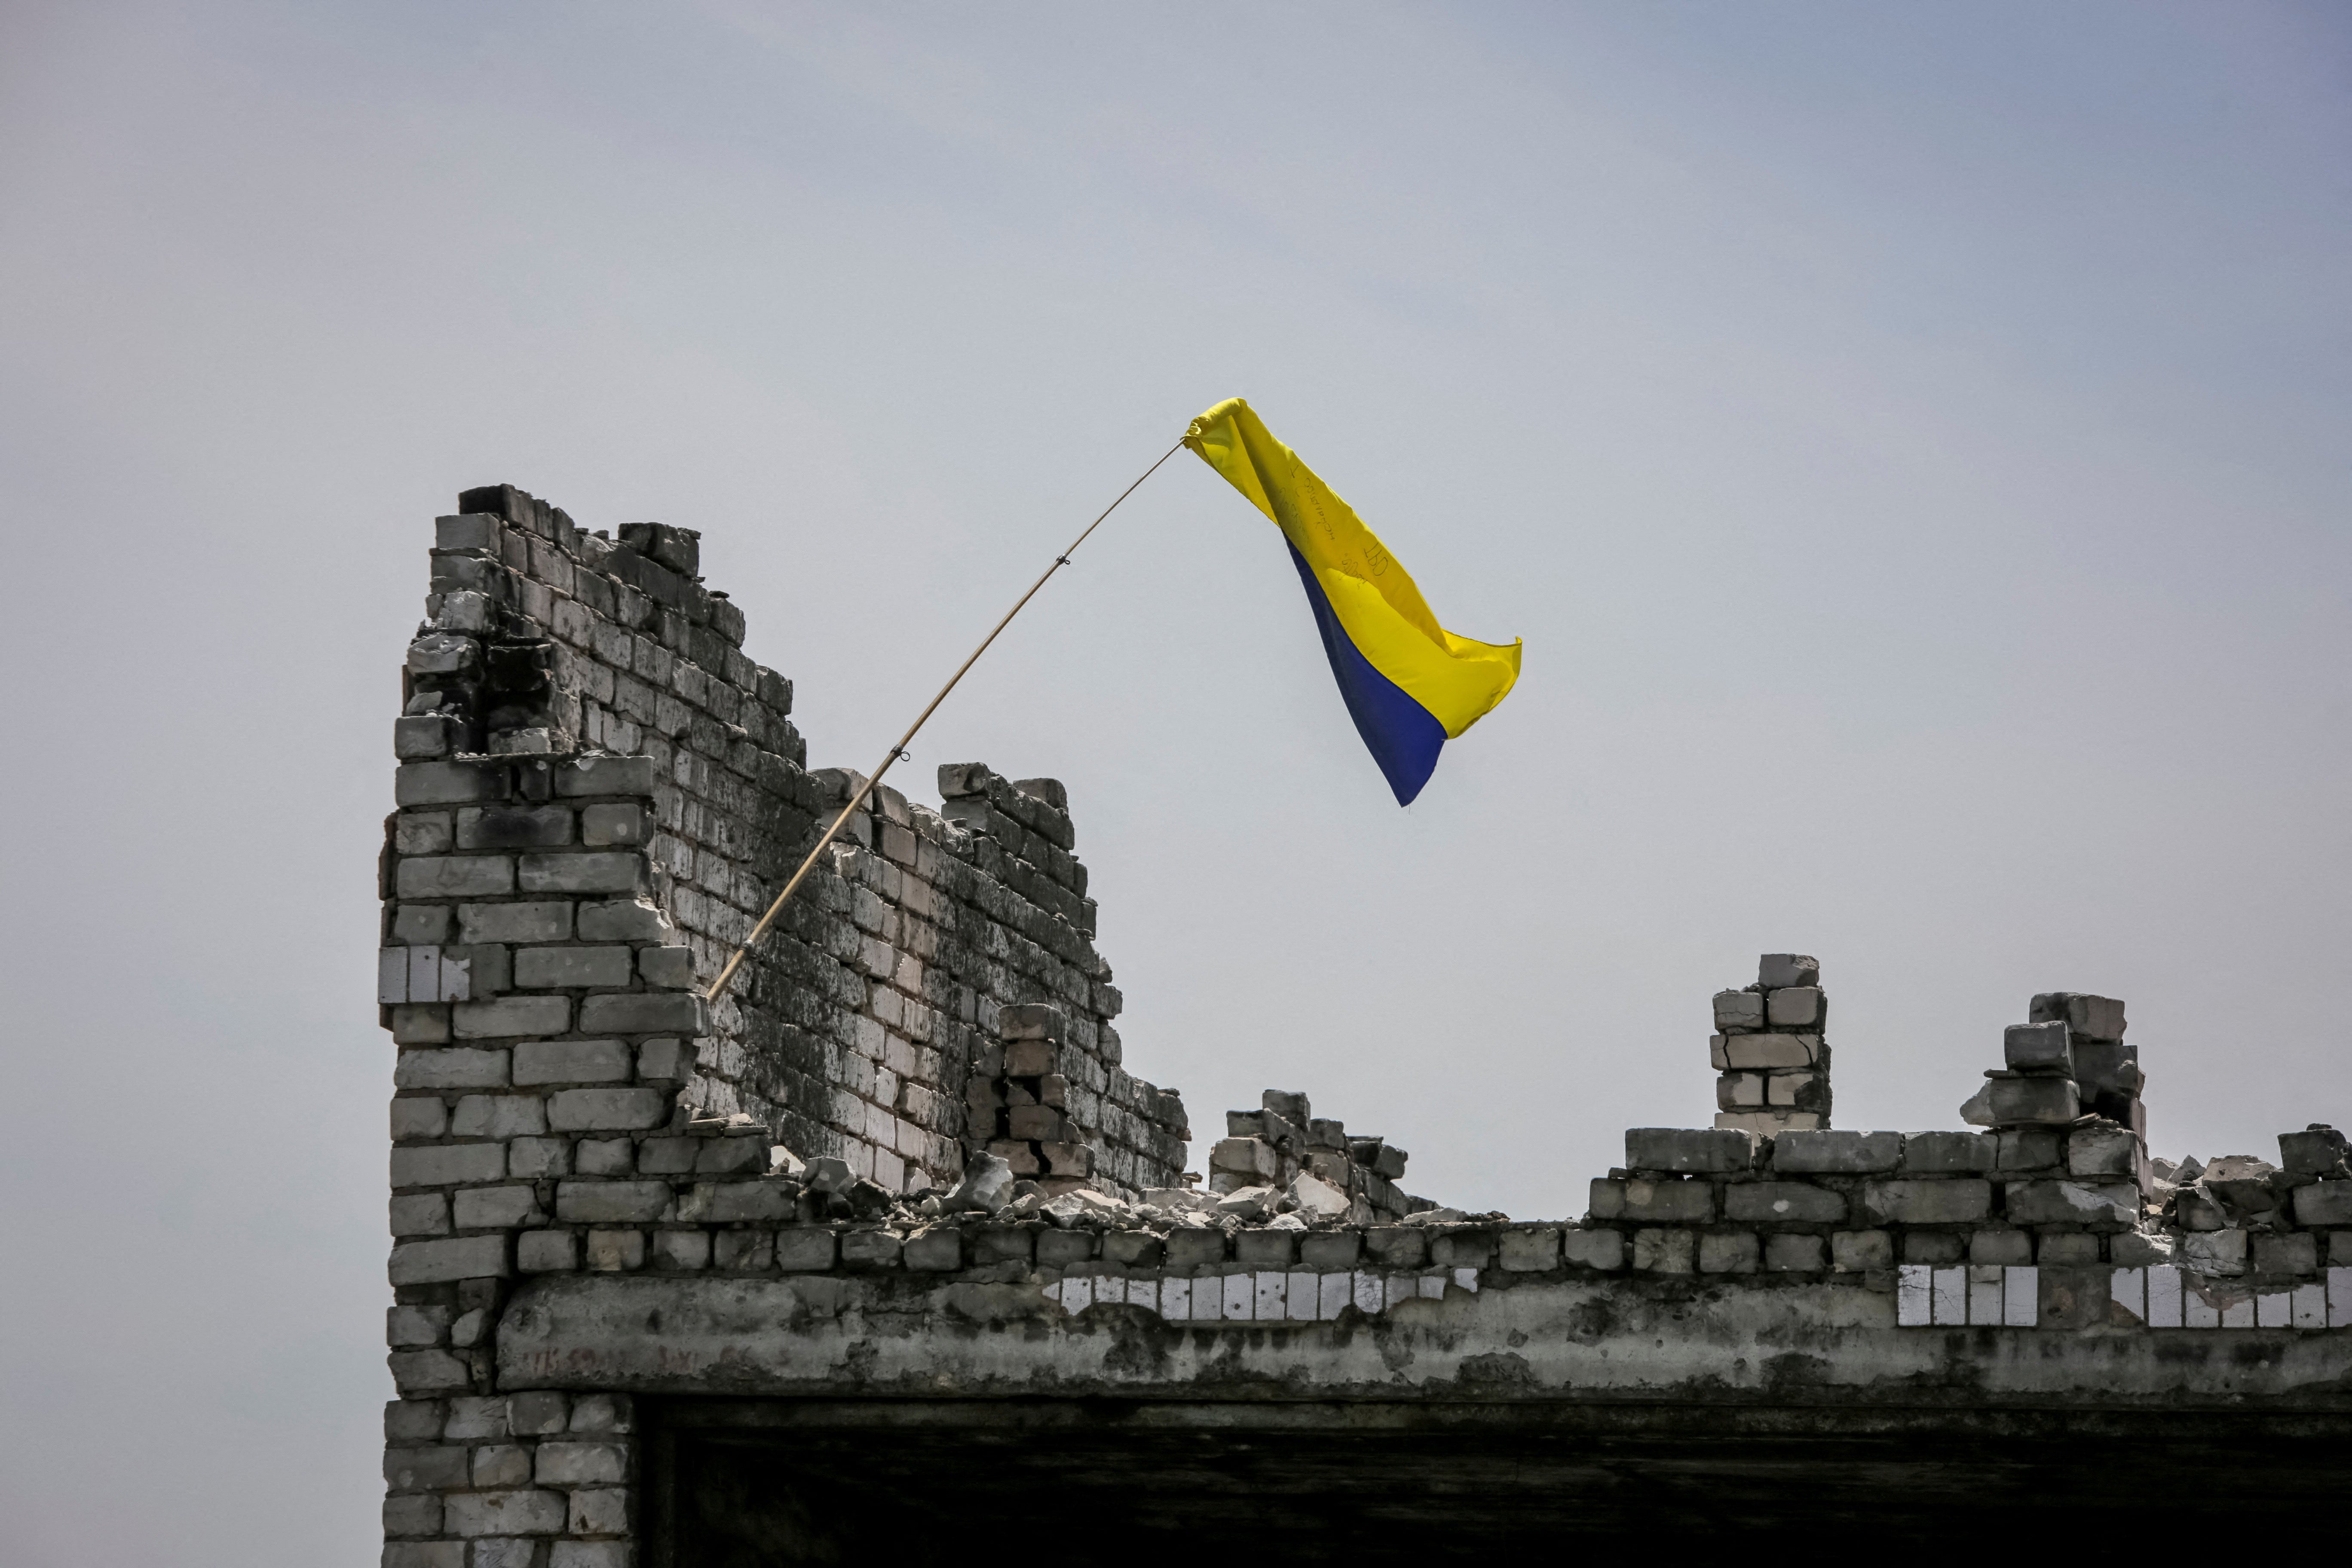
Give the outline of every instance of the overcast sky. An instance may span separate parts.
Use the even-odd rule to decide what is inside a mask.
[[[1454,630],[1526,645],[1523,680],[1401,812],[1349,727],[1277,534],[1200,462],[1180,454],[1108,524],[920,739],[907,783],[961,759],[1067,781],[1136,1072],[1182,1089],[1202,1132],[1272,1085],[1412,1151],[1408,1187],[1466,1207],[1573,1217],[1630,1126],[1708,1121],[1707,998],[1780,949],[1823,960],[1841,1126],[1947,1128],[2038,989],[2126,997],[2160,1155],[2259,1152],[2314,1118],[2352,1125],[2346,1016],[2352,641],[2347,616],[2352,20],[2335,4],[945,6],[6,3],[0,5],[0,492],[9,539],[7,767],[5,1267],[0,1268],[0,1552],[13,1566],[362,1563],[375,1531],[388,1045],[371,1006],[374,876],[401,650],[420,614],[432,521],[464,486],[510,480],[598,528],[652,519],[703,530],[705,574],[749,612],[751,651],[794,679],[813,764],[866,767],[1044,561],[1213,401],[1242,394],[1380,532]]]

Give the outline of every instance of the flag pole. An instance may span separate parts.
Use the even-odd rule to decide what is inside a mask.
[[[1116,508],[1183,445],[1181,437],[1099,514],[1034,583],[967,658],[849,799],[705,993],[706,1001],[715,1003],[751,950],[761,940],[788,900],[802,883],[823,853],[897,761],[906,756],[908,744],[1001,633]]]

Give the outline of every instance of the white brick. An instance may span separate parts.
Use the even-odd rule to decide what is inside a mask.
[[[1932,1322],[1932,1269],[1923,1265],[1904,1265],[1897,1271],[1896,1308],[1898,1326],[1927,1326]]]
[[[2182,1281],[2179,1270],[2174,1265],[2151,1266],[2147,1272],[2147,1322],[2150,1328],[2175,1329],[2184,1326]]]
[[[2002,1321],[2005,1326],[2031,1328],[2039,1325],[2039,1268],[2030,1266],[2008,1266],[2004,1271],[2004,1307]]]

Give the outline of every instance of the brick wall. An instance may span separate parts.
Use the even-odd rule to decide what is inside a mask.
[[[384,905],[378,1001],[394,1042],[390,1364],[401,1398],[387,1410],[387,1563],[414,1568],[613,1568],[630,1560],[634,1465],[626,1401],[497,1394],[491,1337],[517,1275],[588,1271],[774,1271],[778,1222],[823,1220],[958,1180],[970,1152],[1009,1138],[1001,1017],[1010,1009],[1050,1004],[1055,1027],[1051,1138],[1027,1144],[1038,1175],[1123,1196],[1177,1184],[1188,1135],[1181,1100],[1125,1072],[1115,1019],[1121,999],[1093,944],[1095,912],[1062,787],[1049,779],[1008,782],[978,763],[941,769],[946,816],[877,790],[715,1008],[698,994],[859,779],[844,770],[808,771],[787,680],[741,654],[742,614],[700,583],[692,531],[638,524],[608,540],[509,486],[467,492],[436,528],[426,616],[404,663],[395,793],[379,877]],[[824,1162],[824,1181],[798,1182],[803,1162]]]

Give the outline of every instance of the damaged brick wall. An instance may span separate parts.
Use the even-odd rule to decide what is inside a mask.
[[[404,858],[605,848],[607,879],[623,877],[622,852],[643,852],[642,875],[602,890],[651,911],[627,917],[656,931],[697,979],[707,983],[859,778],[845,770],[807,771],[787,680],[742,655],[743,614],[698,579],[698,534],[656,524],[628,525],[616,541],[579,530],[564,512],[506,486],[463,495],[460,513],[438,521],[426,624],[410,649],[398,736]],[[890,1191],[952,1184],[970,1151],[995,1134],[966,1115],[972,1066],[992,1047],[999,1006],[1050,1001],[1069,1016],[1069,1144],[1089,1149],[1094,1180],[1129,1192],[1171,1184],[1183,1158],[1181,1102],[1124,1071],[1110,968],[1094,950],[1095,910],[1060,784],[1043,779],[1014,785],[971,763],[941,769],[944,818],[885,788],[857,817],[713,1012],[684,1089],[685,1104],[709,1114],[749,1114],[802,1158],[834,1157]],[[471,1000],[548,983],[516,979],[508,950],[517,943],[598,942],[591,931],[553,931],[554,914],[468,908],[495,868],[450,861],[437,910],[423,879],[389,915],[388,944],[435,947]],[[646,807],[570,815],[535,801],[546,763],[583,752],[635,759],[625,771]],[[394,1033],[431,1031],[438,990],[398,1005]],[[576,984],[601,984],[588,958],[572,958]],[[464,757],[499,758],[510,773],[494,788],[486,764]]]
[[[1052,1004],[1059,1019],[1057,1158],[1114,1194],[1176,1184],[1188,1134],[1181,1100],[1124,1071],[1111,972],[1093,948],[1095,915],[1061,786],[1049,779],[1011,784],[977,763],[941,770],[953,819],[877,790],[715,1008],[698,994],[859,780],[844,770],[807,771],[786,680],[741,654],[742,614],[699,582],[697,535],[646,523],[608,540],[509,486],[468,492],[436,526],[427,616],[404,660],[394,816],[386,820],[378,1002],[394,1039],[390,1365],[400,1397],[386,1412],[387,1563],[399,1568],[616,1568],[629,1560],[635,1456],[626,1400],[498,1395],[493,1360],[499,1313],[516,1277],[778,1268],[776,1225],[823,1221],[903,1194],[949,1186],[1003,1127],[968,1110],[974,1073],[1001,1072],[1000,1015],[1024,1004]],[[806,1184],[765,1179],[805,1161],[829,1178]]]

